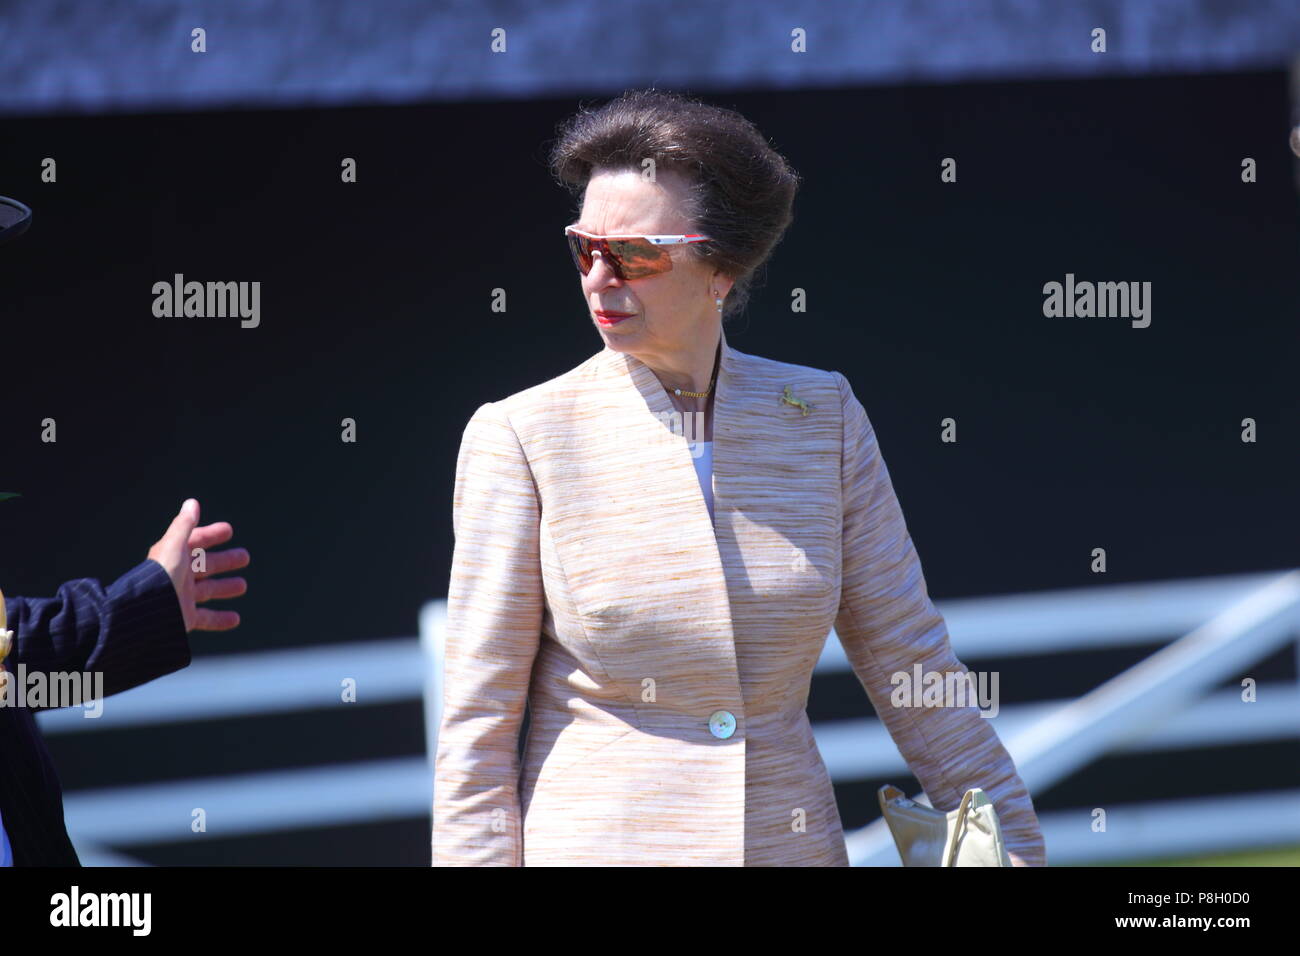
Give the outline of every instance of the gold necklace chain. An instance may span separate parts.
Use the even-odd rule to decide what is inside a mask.
[[[717,375],[716,371],[706,391],[700,392],[696,392],[688,391],[678,388],[673,389],[673,394],[683,397],[690,397],[703,398],[708,396],[711,392],[716,382]]]
[[[719,353],[715,359],[715,368],[709,385],[704,392],[696,392],[688,391],[678,388],[672,390],[673,394],[683,397],[689,397],[702,398],[706,397],[710,394],[716,383],[720,364],[720,344],[719,347]]]

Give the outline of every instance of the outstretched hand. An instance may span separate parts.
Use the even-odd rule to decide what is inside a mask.
[[[158,562],[170,575],[182,612],[186,630],[224,631],[239,626],[240,618],[238,612],[196,607],[208,601],[239,597],[247,591],[247,583],[243,577],[217,579],[212,576],[245,567],[251,562],[249,552],[242,547],[212,552],[207,549],[231,540],[234,528],[226,521],[197,527],[201,510],[196,499],[186,500],[161,539],[150,548],[147,557]],[[203,548],[206,566],[204,571],[194,571],[192,550]]]

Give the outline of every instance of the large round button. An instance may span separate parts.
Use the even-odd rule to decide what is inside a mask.
[[[714,736],[721,739],[729,738],[734,734],[736,727],[736,719],[731,712],[724,710],[717,710],[709,717],[709,729]]]

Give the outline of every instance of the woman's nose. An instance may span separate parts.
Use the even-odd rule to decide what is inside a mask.
[[[611,264],[606,261],[602,253],[598,251],[592,251],[592,266],[588,274],[590,282],[603,286],[608,284],[621,282]]]

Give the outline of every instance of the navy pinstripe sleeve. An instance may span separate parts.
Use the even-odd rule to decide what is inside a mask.
[[[158,562],[148,559],[105,588],[95,579],[76,579],[62,585],[53,599],[5,598],[9,626],[16,639],[6,665],[50,672],[102,672],[105,696],[123,691],[188,666],[191,657],[180,604],[169,576]],[[0,707],[0,806],[16,866],[79,866],[79,860],[65,828],[61,784],[30,707]]]
[[[16,636],[9,664],[25,664],[28,671],[67,672],[102,672],[105,697],[129,689],[188,666],[191,655],[180,604],[168,574],[157,561],[149,559],[127,572],[105,589],[98,580],[86,578],[64,582],[54,598],[5,598],[9,626]]]

